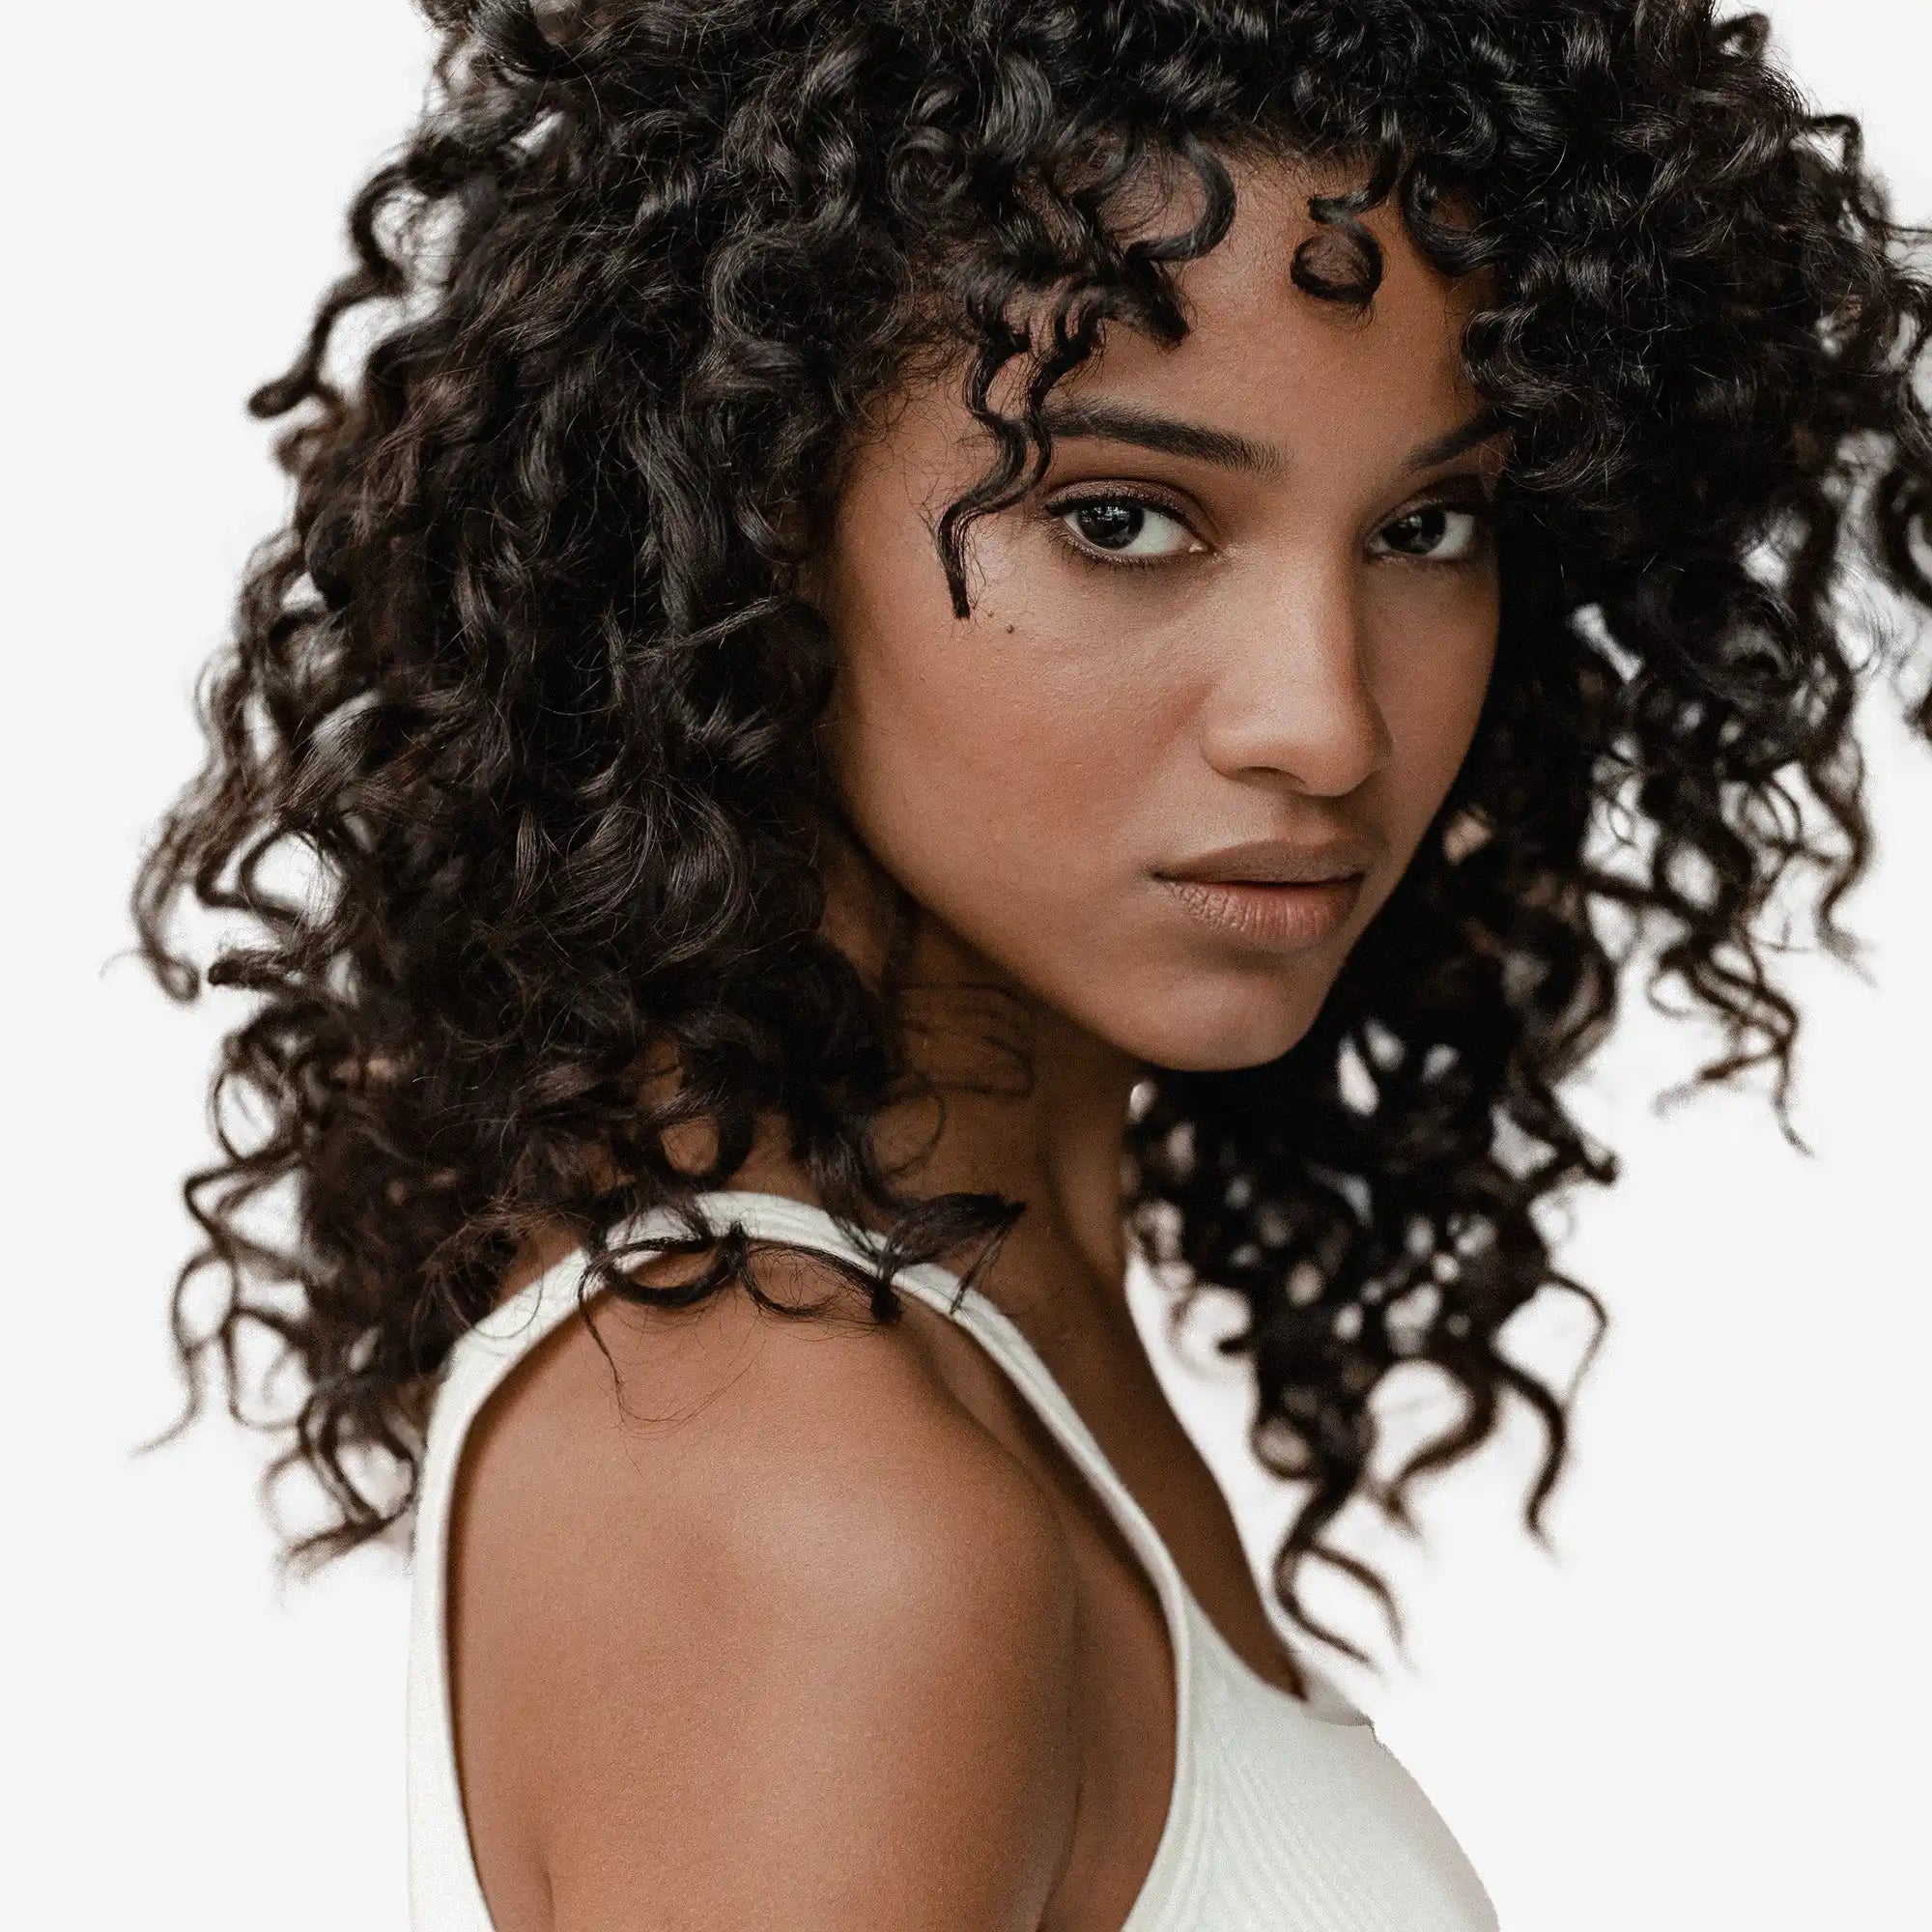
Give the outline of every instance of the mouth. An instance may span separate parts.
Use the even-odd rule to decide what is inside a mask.
[[[1325,837],[1263,837],[1224,845],[1151,874],[1179,908],[1198,924],[1252,950],[1288,953],[1316,946],[1330,938],[1350,916],[1359,899],[1365,877],[1379,856],[1379,845],[1366,835],[1336,834]]]
[[[1196,923],[1260,951],[1297,952],[1325,942],[1346,921],[1357,903],[1366,874],[1358,871],[1316,882],[1155,876],[1162,890]]]

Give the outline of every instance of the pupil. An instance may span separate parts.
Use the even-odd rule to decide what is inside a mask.
[[[1401,547],[1415,551],[1426,551],[1435,548],[1442,538],[1447,512],[1439,505],[1409,514],[1396,527],[1406,533],[1406,540]]]
[[[1115,548],[1130,543],[1140,530],[1145,515],[1140,505],[1122,501],[1085,504],[1077,513],[1083,536],[1097,546]]]

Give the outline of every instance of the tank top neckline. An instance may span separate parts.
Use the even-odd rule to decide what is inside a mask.
[[[973,1333],[1008,1380],[1019,1382],[1023,1394],[1109,1510],[1153,1582],[1168,1631],[1175,1688],[1175,1764],[1167,1807],[1154,1854],[1120,1932],[1145,1932],[1166,1902],[1173,1870],[1184,1852],[1197,1778],[1195,1690],[1198,1634],[1248,1692],[1322,1730],[1375,1729],[1368,1719],[1331,1682],[1303,1662],[1299,1667],[1338,1716],[1324,1716],[1308,1701],[1266,1680],[1234,1648],[1199,1603],[1163,1539],[1023,1330],[995,1301],[939,1264],[901,1264],[892,1280]],[[868,1265],[883,1238],[867,1230],[855,1236],[827,1209],[795,1197],[748,1188],[700,1191],[692,1204],[700,1220],[713,1228],[735,1223],[753,1238],[794,1241]],[[532,1347],[578,1305],[578,1296],[559,1291],[568,1270],[585,1258],[575,1246],[479,1320],[456,1344],[451,1360],[480,1345],[524,1339]],[[444,1604],[447,1578],[439,1575],[434,1589],[441,1749],[447,1760],[443,1786],[456,1804],[473,1899],[487,1917],[461,1801],[454,1739]],[[664,1220],[668,1210],[659,1206],[618,1222],[605,1236],[610,1246],[643,1236]],[[473,1410],[487,1389],[463,1406]]]

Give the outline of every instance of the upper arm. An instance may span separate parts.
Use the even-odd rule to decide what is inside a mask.
[[[631,1932],[781,1923],[803,1932],[919,1927],[1033,1932],[1065,1856],[1077,1783],[1070,1704],[1075,1597],[1058,1520],[1029,1475],[932,1386],[903,1331],[758,1316],[741,1303],[668,1378],[639,1312],[605,1303],[598,1318],[626,1379],[622,1413],[589,1337],[577,1335],[519,1414],[500,1424],[467,1487],[460,1694],[466,1718],[465,1780],[544,1869],[556,1932]]]

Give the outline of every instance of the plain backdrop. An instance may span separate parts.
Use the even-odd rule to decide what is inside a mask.
[[[124,4],[27,11],[8,27],[5,613],[8,895],[4,1513],[12,1553],[4,1714],[9,1921],[38,1927],[402,1928],[404,1571],[395,1553],[365,1552],[304,1586],[278,1589],[254,1481],[266,1445],[214,1416],[153,1457],[128,1452],[175,1411],[163,1296],[189,1240],[178,1182],[208,1152],[204,1078],[230,1004],[174,1009],[127,956],[126,881],[154,817],[199,758],[187,693],[222,631],[244,551],[281,516],[283,488],[241,399],[289,355],[342,251],[339,211],[418,103],[429,42],[406,0],[206,0],[195,8]],[[1623,1183],[1575,1197],[1559,1260],[1608,1300],[1615,1326],[1577,1402],[1575,1461],[1551,1508],[1553,1554],[1527,1541],[1517,1518],[1536,1443],[1520,1425],[1428,1495],[1422,1546],[1368,1539],[1408,1606],[1408,1656],[1390,1651],[1365,1603],[1344,1592],[1319,1599],[1378,1648],[1379,1676],[1328,1663],[1429,1790],[1485,1876],[1509,1932],[1924,1925],[1928,1675],[1924,1647],[1927,1090],[1932,763],[1881,688],[1863,715],[1878,862],[1845,915],[1870,945],[1862,976],[1812,951],[1778,967],[1805,1015],[1795,1106],[1808,1159],[1779,1136],[1762,1079],[1660,1114],[1652,1101],[1707,1057],[1716,1036],[1629,1000],[1624,1029],[1572,1097],[1587,1127],[1623,1155]],[[1781,0],[1771,8],[1783,47],[1816,99],[1859,112],[1902,213],[1932,217],[1932,150],[1922,106],[1932,13],[1918,0]],[[1285,1504],[1245,1459],[1236,1389],[1156,1347],[1157,1359],[1264,1562]],[[1525,1324],[1524,1349],[1568,1361],[1577,1331],[1559,1301]]]

